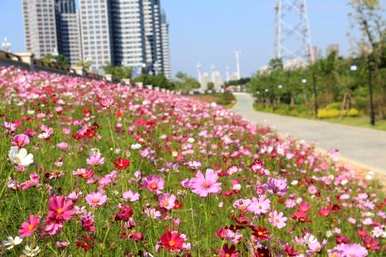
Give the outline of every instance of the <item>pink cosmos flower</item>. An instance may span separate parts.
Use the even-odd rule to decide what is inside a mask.
[[[98,152],[94,152],[90,154],[89,158],[87,158],[87,164],[91,166],[96,166],[103,165],[104,163],[104,159],[102,155]]]
[[[140,197],[139,193],[131,191],[132,190],[128,190],[128,191],[123,193],[122,195],[124,200],[129,200],[131,202],[135,202],[139,200],[140,198]]]
[[[161,177],[150,175],[152,176],[145,177],[143,180],[142,186],[148,190],[155,193],[160,193],[164,188],[164,181]]]
[[[68,143],[64,142],[61,142],[57,144],[56,147],[61,150],[64,151],[68,150]]]
[[[329,251],[329,256],[344,257],[365,257],[368,255],[368,251],[365,248],[358,244],[341,244]]]
[[[83,214],[81,218],[81,224],[83,229],[88,232],[96,232],[96,230],[95,221],[93,215],[90,213],[87,212]]]
[[[33,173],[31,174],[30,175],[30,179],[20,184],[20,189],[24,191],[29,189],[33,187],[35,187],[39,185],[40,178],[38,174],[37,173]]]
[[[253,213],[257,215],[267,214],[270,209],[270,204],[272,202],[263,195],[258,198],[252,198],[252,200],[250,204],[247,209],[248,211]]]
[[[12,145],[19,146],[17,147],[21,148],[29,144],[30,142],[29,136],[24,134],[20,134],[15,136],[14,137],[12,141]]]
[[[43,139],[47,139],[51,137],[54,131],[53,128],[51,128],[45,125],[40,126],[41,132],[38,136],[38,138]]]
[[[87,202],[91,207],[95,208],[99,207],[103,205],[107,202],[107,196],[104,194],[100,192],[95,192],[88,194],[85,198]]]
[[[19,234],[21,238],[30,237],[35,232],[38,227],[40,223],[40,217],[36,215],[30,215],[28,219],[28,220],[23,223],[22,224],[20,229],[19,230]]]
[[[268,220],[273,226],[278,228],[281,229],[285,227],[286,226],[287,216],[286,218],[282,212],[280,212],[280,213],[275,210],[275,211],[269,213],[269,217]]]
[[[215,172],[214,170],[208,169],[206,172],[205,176],[199,171],[197,172],[195,177],[190,180],[191,188],[192,188],[192,192],[200,196],[201,197],[207,197],[210,193],[216,194],[220,192],[221,190],[221,183],[217,182],[218,180],[218,176]]]
[[[177,198],[176,197],[175,195],[167,193],[162,193],[158,198],[160,207],[165,209],[170,210],[174,208],[176,203]]]

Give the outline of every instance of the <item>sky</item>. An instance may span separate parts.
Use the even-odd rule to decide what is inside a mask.
[[[227,65],[232,71],[236,70],[235,63],[234,50],[240,50],[241,72],[243,76],[249,76],[264,65],[273,57],[274,49],[274,33],[275,21],[274,6],[275,0],[161,0],[162,7],[167,13],[170,25],[170,38],[172,67],[173,73],[183,71],[196,76],[196,66],[199,62],[204,70],[209,70],[212,65],[224,72]],[[342,54],[347,53],[349,46],[347,33],[350,29],[350,24],[348,18],[349,7],[347,4],[348,0],[308,0],[308,10],[313,44],[323,49],[332,44],[339,44]],[[24,41],[23,20],[21,12],[21,0],[0,0],[0,41],[7,37],[12,45],[12,50],[16,52],[25,50]],[[384,7],[386,0],[382,0]]]

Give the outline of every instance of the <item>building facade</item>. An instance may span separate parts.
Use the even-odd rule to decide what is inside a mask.
[[[58,43],[59,53],[66,57],[70,64],[77,64],[82,58],[81,38],[79,17],[77,12],[75,0],[57,0],[56,5],[56,10],[58,39]]]
[[[113,50],[111,25],[110,8],[110,1],[106,0],[80,0],[80,25],[83,60],[91,63],[91,68],[96,71],[107,65],[114,63],[112,51]]]
[[[23,9],[25,20],[26,41],[27,49],[39,57],[49,54],[59,53],[65,56],[74,65],[81,60],[90,62],[92,70],[100,71],[107,65],[127,66],[144,69],[153,74],[163,74],[170,78],[169,25],[165,16],[161,15],[160,0],[79,0],[80,7],[78,11],[76,6],[77,0],[23,0]],[[42,31],[43,35],[39,35],[35,30]]]
[[[169,79],[170,79],[172,75],[171,74],[170,54],[170,50],[169,33],[169,26],[166,15],[163,11],[161,18],[161,26],[162,46],[162,54],[163,54],[162,58],[163,64],[163,74]]]
[[[144,64],[146,53],[144,46],[145,41],[144,34],[144,25],[142,11],[143,13],[143,1],[139,0],[112,0],[112,7],[111,11],[113,32],[114,52],[114,63],[117,65],[138,67]]]
[[[55,0],[22,0],[24,21],[25,38],[25,42],[27,51],[32,52],[37,58],[41,58],[46,55],[56,53],[58,52],[58,48],[57,29],[55,7]]]

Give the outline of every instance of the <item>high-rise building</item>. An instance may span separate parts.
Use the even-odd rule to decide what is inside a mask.
[[[162,56],[163,64],[163,73],[169,80],[171,77],[171,73],[170,56],[170,52],[169,33],[169,26],[165,12],[163,12],[161,18],[161,28],[162,46],[162,50],[163,58]]]
[[[25,39],[26,49],[34,54],[38,59],[48,54],[57,53],[58,51],[57,29],[55,9],[55,0],[22,0],[23,9],[24,23],[25,35]]]
[[[79,12],[76,7],[76,0],[23,0],[23,6],[25,21],[27,49],[40,57],[49,53],[59,53],[67,57],[71,64],[76,64],[79,60],[90,61],[93,71],[100,71],[105,65],[115,65],[130,66],[136,68],[144,68],[149,72],[156,74],[163,74],[170,78],[169,26],[165,16],[161,17],[161,11],[160,0],[79,0],[80,6]],[[35,37],[35,30],[43,31],[45,37]],[[42,38],[54,45],[48,47],[46,43],[42,42]],[[46,11],[50,16],[42,14]],[[47,28],[48,23],[51,27]]]
[[[114,55],[114,63],[118,65],[129,66],[136,66],[140,67],[144,65],[145,61],[145,51],[144,44],[145,40],[143,31],[144,29],[143,17],[141,14],[143,11],[143,1],[139,0],[112,0],[111,12],[113,29]]]
[[[66,57],[71,64],[75,64],[79,62],[82,58],[82,54],[79,21],[79,17],[76,8],[76,4],[75,0],[56,0],[56,13],[57,19],[58,43],[59,53]]]
[[[91,62],[91,66],[94,70],[98,70],[105,66],[113,63],[112,44],[112,32],[111,28],[110,1],[106,0],[80,0],[80,22],[83,60]]]

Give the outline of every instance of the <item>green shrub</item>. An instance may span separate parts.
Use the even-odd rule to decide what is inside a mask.
[[[334,103],[329,104],[324,108],[329,110],[334,109],[338,110],[340,109],[342,104],[338,102],[334,102]]]

